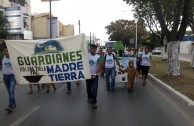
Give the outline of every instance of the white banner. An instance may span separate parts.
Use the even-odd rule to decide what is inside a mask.
[[[6,43],[9,53],[12,65],[17,82],[17,83],[21,84],[38,83],[55,83],[72,81],[88,79],[91,78],[88,56],[87,44],[84,33],[76,36],[64,38],[51,39],[43,40],[7,40]]]
[[[128,66],[128,62],[130,61],[133,61],[135,69],[137,67],[136,64],[136,57],[121,57],[121,64],[124,66],[125,70]]]

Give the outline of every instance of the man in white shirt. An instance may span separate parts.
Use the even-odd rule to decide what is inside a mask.
[[[14,99],[14,94],[16,83],[15,77],[13,71],[12,65],[11,64],[9,55],[7,47],[4,47],[4,57],[2,61],[2,67],[3,77],[4,83],[7,89],[9,97],[9,104],[7,108],[5,110],[9,112],[11,112],[16,106],[15,97]]]
[[[107,49],[107,53],[105,54],[103,62],[105,62],[105,67],[106,81],[107,91],[110,91],[110,89],[113,91],[115,91],[115,62],[116,60],[117,64],[119,67],[120,69],[120,62],[119,62],[117,57],[115,53],[113,51],[112,53],[112,48],[110,47],[108,48]],[[110,80],[110,76],[111,78],[111,83]]]
[[[93,44],[90,47],[89,60],[90,69],[91,75],[91,79],[87,79],[86,81],[86,85],[88,97],[88,103],[91,103],[92,104],[92,108],[95,109],[97,108],[96,102],[97,104],[97,99],[98,83],[98,75],[100,71],[100,66],[101,66],[100,62],[101,58],[100,60],[100,55],[96,54],[97,46]]]

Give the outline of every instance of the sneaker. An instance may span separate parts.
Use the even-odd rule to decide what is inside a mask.
[[[8,106],[9,107],[5,108],[5,111],[10,112],[12,112],[12,108]]]
[[[79,86],[81,84],[78,82],[76,82],[77,86]]]
[[[70,94],[72,92],[70,91],[68,89],[67,94]]]
[[[87,101],[88,103],[92,103],[92,99],[88,99]]]
[[[93,109],[97,109],[97,107],[96,103],[93,103],[92,106]]]
[[[130,93],[131,92],[131,88],[128,88],[128,93]]]
[[[147,83],[143,82],[143,86],[146,86],[146,84]]]
[[[16,104],[14,104],[10,107],[13,109],[16,108]]]
[[[30,91],[29,93],[28,91],[28,94],[32,94],[33,92],[34,91]]]

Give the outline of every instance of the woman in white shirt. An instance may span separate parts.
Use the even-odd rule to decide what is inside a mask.
[[[149,48],[145,47],[145,52],[146,53],[142,54],[141,61],[141,70],[142,72],[143,86],[147,85],[146,84],[146,80],[149,70],[151,63],[151,54],[148,53],[148,49]]]

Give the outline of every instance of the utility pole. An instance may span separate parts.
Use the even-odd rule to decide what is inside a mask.
[[[52,0],[49,0],[50,12],[49,16],[50,22],[50,38],[52,38],[52,3],[51,5]]]
[[[90,33],[90,46],[91,44],[91,31]]]
[[[93,35],[93,44],[95,44],[94,36],[94,32]]]
[[[50,12],[49,16],[50,26],[50,38],[52,38],[52,6],[51,2],[54,1],[58,1],[60,0],[40,0],[43,2],[48,2],[49,1],[49,8]]]
[[[81,26],[80,21],[81,20],[78,20],[79,30],[79,34],[81,33],[80,24]]]

